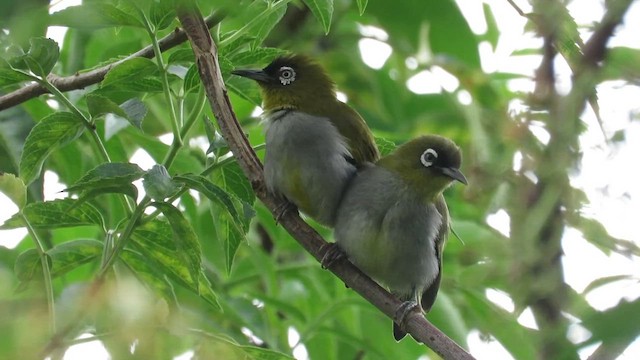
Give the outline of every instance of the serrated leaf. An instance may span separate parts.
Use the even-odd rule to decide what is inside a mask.
[[[142,127],[142,122],[148,111],[146,105],[140,100],[136,98],[132,98],[119,105],[126,114],[125,118],[136,128],[141,129]]]
[[[153,220],[137,227],[134,231],[132,238],[134,243],[140,250],[144,256],[156,262],[163,271],[181,282],[186,286],[192,289],[197,289],[192,277],[187,263],[183,262],[180,258],[176,257],[177,247],[173,239],[173,232],[171,226],[167,221],[159,220]]]
[[[64,274],[72,270],[101,256],[103,248],[103,243],[96,240],[84,239],[62,243],[47,251],[52,261],[51,273],[53,277],[56,277]]]
[[[35,277],[42,274],[42,270],[40,257],[36,249],[29,249],[19,254],[17,258],[14,265],[14,272],[17,279],[21,282],[27,282],[31,280]]]
[[[379,137],[374,137],[374,139],[381,155],[382,156],[388,155],[389,153],[393,152],[396,148],[397,147],[395,143],[386,139]]]
[[[183,90],[185,94],[189,93],[191,91],[197,91],[201,83],[199,74],[197,66],[194,63],[188,70],[185,76],[183,86]]]
[[[225,258],[225,266],[226,274],[230,274],[235,256],[240,245],[245,239],[244,233],[240,231],[230,218],[226,217],[220,217],[215,225],[218,234],[218,238],[222,240]]]
[[[234,76],[225,81],[225,84],[227,88],[251,103],[256,106],[261,106],[262,102],[261,96],[259,91],[257,87],[254,82],[248,79],[240,78]]]
[[[164,29],[171,25],[176,15],[176,13],[173,4],[169,1],[155,1],[151,3],[150,14],[150,19],[151,23],[155,26],[156,31]]]
[[[222,166],[215,171],[213,175],[213,182],[228,192],[232,193],[241,200],[253,206],[255,199],[255,195],[250,183],[245,176],[237,162],[233,161]]]
[[[62,199],[52,201],[31,203],[26,205],[22,211],[29,221],[34,228],[59,228],[89,225],[98,225],[104,228],[104,221],[99,211],[94,207],[87,203],[75,206],[77,200],[71,199]],[[0,227],[0,229],[11,229],[25,226],[24,225],[19,215],[17,214],[7,220]]]
[[[108,186],[92,189],[83,192],[81,196],[77,200],[76,206],[78,206],[86,201],[88,201],[100,195],[107,194],[122,194],[128,196],[135,201],[138,195],[138,191],[135,185],[131,184],[123,184],[125,185]]]
[[[114,67],[106,74],[104,79],[101,84],[101,88],[114,87],[134,91],[143,91],[148,88],[154,89],[159,85],[162,90],[162,85],[159,79],[149,77],[157,75],[158,71],[157,65],[151,60],[138,57],[126,61]]]
[[[333,0],[302,0],[309,8],[313,14],[323,27],[325,34],[329,33],[333,11]],[[360,4],[357,5],[360,6]]]
[[[199,289],[199,276],[201,269],[201,251],[197,236],[191,225],[177,208],[170,204],[161,202],[155,202],[151,204],[158,209],[164,214],[172,228],[173,240],[176,245],[177,250],[177,254],[180,259],[188,268],[193,282]]]
[[[171,285],[161,270],[153,265],[153,262],[150,262],[146,256],[130,249],[124,249],[120,255],[122,260],[142,282],[146,284],[156,291],[159,291],[167,301],[174,302],[175,296]]]
[[[357,4],[359,12],[359,15],[363,15],[366,9],[368,2],[368,0],[357,0]]]
[[[22,209],[26,204],[27,189],[23,181],[19,178],[12,174],[0,172],[0,191],[13,201],[19,209]]]
[[[192,49],[188,48],[181,48],[175,50],[169,54],[168,61],[166,61],[170,64],[177,63],[195,63],[195,57]]]
[[[95,240],[83,239],[63,243],[47,251],[45,255],[50,263],[50,271],[52,278],[63,275],[76,268],[97,258],[101,255],[103,246],[101,242]],[[42,277],[42,264],[38,252],[34,249],[29,249],[19,255],[16,261],[14,268],[17,277],[20,282],[25,283]]]
[[[54,13],[50,15],[50,25],[56,25],[74,28],[91,29],[107,27],[126,26],[143,27],[143,24],[135,17],[111,4],[103,2],[88,2],[78,6],[72,6],[60,11]]]
[[[12,69],[9,65],[4,59],[0,59],[0,87],[19,83],[24,81],[28,81],[33,80],[29,76],[18,71]]]
[[[27,185],[31,184],[40,174],[42,166],[47,157],[56,149],[72,141],[80,136],[84,130],[84,126],[81,120],[74,114],[67,112],[56,112],[46,117],[34,126],[26,139],[20,162],[20,176]]]
[[[22,59],[29,69],[32,72],[42,78],[46,77],[51,71],[55,65],[59,57],[59,48],[57,43],[51,39],[41,37],[38,37],[30,39],[30,49],[22,58]]]
[[[583,317],[582,325],[588,329],[593,335],[590,341],[618,342],[633,339],[640,335],[640,324],[637,320],[640,316],[640,299],[629,302],[623,301],[617,304],[616,306],[601,312],[594,312]]]
[[[109,113],[117,115],[123,118],[126,118],[126,113],[113,101],[105,96],[93,93],[90,93],[85,96],[88,110],[92,117],[95,118]]]
[[[189,188],[196,190],[213,202],[220,204],[237,224],[241,224],[242,220],[233,202],[231,195],[211,182],[206,178],[200,175],[187,174],[182,176],[176,176],[175,180],[184,184]]]
[[[142,177],[146,173],[138,165],[130,163],[105,163],[98,166],[91,170],[73,185],[64,190],[70,192],[84,191],[84,190],[110,187],[127,185]]]
[[[287,7],[286,5],[288,1],[282,0],[272,6],[274,10],[266,15],[262,16],[250,29],[253,39],[251,42],[251,48],[257,48],[261,44],[271,31],[280,21],[284,15]],[[263,3],[262,6],[270,6]]]
[[[235,67],[256,65],[259,64],[266,64],[270,62],[277,57],[287,54],[288,52],[282,49],[265,47],[262,47],[247,51],[233,54],[229,56],[229,61],[231,61]]]
[[[161,200],[169,197],[177,192],[180,188],[176,183],[169,175],[165,167],[161,165],[156,164],[143,176],[143,185],[147,195],[155,200]]]

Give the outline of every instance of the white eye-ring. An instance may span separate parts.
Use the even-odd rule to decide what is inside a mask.
[[[288,85],[295,81],[295,78],[296,74],[293,68],[285,66],[284,66],[279,69],[279,79],[283,86],[284,85]]]
[[[423,152],[423,153],[420,158],[421,163],[426,167],[430,167],[436,160],[438,156],[437,152],[433,149],[430,148]]]

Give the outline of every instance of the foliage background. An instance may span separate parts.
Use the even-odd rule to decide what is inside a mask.
[[[48,344],[55,358],[76,341],[101,340],[113,358],[171,358],[192,349],[198,358],[287,358],[303,345],[311,359],[416,359],[430,351],[408,339],[396,345],[390,333],[390,321],[317,264],[276,224],[270,212],[255,198],[210,120],[214,118],[204,99],[188,42],[163,52],[162,60],[134,59],[115,67],[101,83],[83,89],[39,97],[0,112],[0,165],[2,190],[20,205],[21,212],[4,223],[2,229],[28,226],[30,233],[15,249],[0,248],[0,358],[33,358]],[[562,235],[567,228],[576,229],[604,253],[618,252],[633,258],[640,254],[636,243],[610,236],[600,223],[583,215],[587,197],[569,182],[580,157],[578,137],[586,128],[578,118],[585,100],[559,95],[540,72],[534,93],[512,91],[507,82],[524,75],[482,71],[478,46],[483,40],[495,47],[500,35],[489,6],[484,6],[488,30],[482,36],[473,33],[455,1],[400,1],[333,0],[227,1],[199,1],[203,14],[225,8],[225,17],[211,32],[219,45],[220,61],[235,111],[251,141],[262,157],[263,133],[253,111],[260,101],[255,84],[228,74],[235,67],[263,66],[283,51],[304,52],[318,58],[378,137],[398,144],[423,133],[437,133],[452,138],[464,149],[464,169],[471,186],[450,188],[446,194],[456,230],[465,243],[450,238],[444,256],[445,272],[438,300],[428,319],[465,348],[468,334],[475,328],[489,341],[497,341],[515,358],[578,358],[577,350],[597,343],[606,357],[614,357],[639,335],[640,301],[623,301],[601,313],[584,300],[589,291],[629,276],[600,278],[580,294],[565,284],[560,260]],[[171,1],[92,1],[49,15],[42,1],[3,4],[1,40],[3,59],[0,69],[0,92],[5,94],[49,73],[67,77],[120,59],[172,32],[178,24]],[[580,58],[578,28],[561,1],[534,1],[529,31],[545,36],[568,62]],[[638,49],[616,47],[582,89],[588,94],[605,80],[638,81]],[[455,90],[419,95],[408,90],[405,83],[415,74],[436,65],[456,77],[460,85]],[[364,65],[357,44],[368,35],[361,25],[383,28],[393,52],[380,70]],[[43,170],[54,171],[76,199],[43,202]],[[130,184],[142,176],[162,215],[135,223],[151,200],[137,196]],[[126,163],[141,148],[169,172],[103,163]],[[44,24],[70,27],[58,57],[55,44],[42,39],[28,42],[44,34]],[[510,216],[511,232],[508,238],[486,224],[487,215],[501,209]],[[512,312],[487,299],[487,289],[500,290],[515,302]],[[573,343],[567,337],[567,328],[578,322],[592,335]],[[522,326],[517,319],[525,309],[533,313],[538,329]],[[25,201],[20,200],[22,184],[8,174],[18,174],[29,186]],[[548,131],[550,140],[546,143],[534,135],[533,126]],[[186,185],[172,206],[162,200]],[[545,46],[520,51],[522,55],[545,53]],[[514,154],[523,155],[523,166],[514,169]],[[612,144],[624,138],[624,131],[610,136]],[[575,109],[575,116],[562,116],[562,108]],[[87,340],[73,340],[81,333],[95,334]],[[628,2],[608,1],[608,10]],[[315,226],[329,240],[331,231]],[[290,343],[290,333],[298,333],[298,342]],[[174,133],[168,144],[158,138]],[[123,251],[116,246],[124,238],[127,242]]]

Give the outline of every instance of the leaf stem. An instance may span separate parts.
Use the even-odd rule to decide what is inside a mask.
[[[43,279],[47,301],[50,320],[50,328],[51,334],[56,334],[56,327],[55,304],[53,289],[51,271],[47,259],[48,255],[45,250],[44,244],[26,216],[20,211],[20,215],[29,233],[33,239],[40,258],[43,274]]]
[[[222,47],[231,43],[241,37],[245,33],[257,22],[263,20],[263,17],[269,15],[290,2],[292,0],[281,0],[276,3],[272,5],[269,2],[269,6],[259,14],[246,23],[244,26],[232,34],[228,37],[224,39],[219,42],[219,46]]]
[[[151,39],[156,61],[159,69],[160,75],[162,81],[164,97],[170,109],[169,113],[171,120],[172,130],[174,137],[173,141],[179,148],[182,144],[182,139],[180,133],[180,126],[179,121],[173,100],[165,64],[163,59],[156,32],[146,15],[141,10],[141,15],[144,20],[146,29]]]
[[[106,257],[102,264],[97,276],[97,280],[102,280],[110,268],[114,263],[120,253],[130,238],[136,226],[144,211],[144,210],[151,200],[148,196],[145,196],[139,204],[135,208],[130,218],[126,228],[124,230],[116,240],[114,248]]]

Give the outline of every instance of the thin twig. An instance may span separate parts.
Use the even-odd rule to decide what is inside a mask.
[[[152,58],[155,53],[152,45],[150,45],[122,59],[99,68],[65,77],[61,77],[51,73],[46,80],[62,92],[79,89],[101,82],[109,71],[114,67],[130,59],[139,57]],[[10,93],[0,96],[0,111],[17,105],[36,97],[49,92],[46,88],[41,85],[36,83],[32,83]],[[187,36],[182,29],[176,29],[175,31],[161,39],[158,43],[161,51],[165,51],[178,45],[187,40]],[[224,14],[217,12],[206,18],[206,26],[210,28],[219,23],[223,19]]]
[[[191,3],[183,4],[178,8],[178,17],[188,35],[194,52],[200,75],[213,111],[219,124],[221,132],[238,161],[245,174],[250,181],[258,198],[273,212],[282,202],[271,196],[265,189],[263,181],[262,166],[252,149],[233,112],[221,74],[217,58],[217,49],[197,8]],[[402,302],[374,282],[348,261],[344,260],[336,263],[330,270],[350,287],[392,319]],[[425,319],[423,315],[416,311],[408,316],[406,329],[415,338],[424,343],[445,359],[473,359],[473,357]],[[288,212],[280,218],[280,224],[313,256],[320,262],[326,251],[324,239],[295,213]]]

